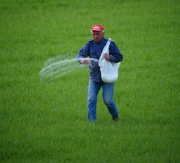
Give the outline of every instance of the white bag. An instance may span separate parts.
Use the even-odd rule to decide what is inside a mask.
[[[111,83],[115,82],[118,78],[118,70],[120,63],[119,61],[119,63],[115,63],[108,61],[104,58],[104,54],[107,54],[105,53],[109,54],[109,47],[111,40],[111,38],[109,38],[101,54],[101,56],[98,62],[98,63],[100,67],[101,72],[101,76],[102,80],[106,83]]]

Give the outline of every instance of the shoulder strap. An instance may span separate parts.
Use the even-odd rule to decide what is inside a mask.
[[[103,61],[104,57],[103,57],[105,53],[108,53],[109,55],[109,46],[111,42],[111,38],[109,38],[105,46],[106,47],[104,47],[99,60],[98,63],[100,67],[101,62]]]

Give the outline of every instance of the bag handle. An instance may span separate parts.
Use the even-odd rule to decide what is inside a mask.
[[[107,53],[109,54],[109,46],[111,42],[111,40],[113,39],[109,38],[105,46],[106,47],[104,47],[99,60],[98,62],[99,66],[101,66],[101,62],[102,62],[104,58],[104,54]]]

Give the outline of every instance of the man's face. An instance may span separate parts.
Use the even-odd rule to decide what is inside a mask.
[[[92,31],[92,34],[95,42],[100,42],[104,35],[105,34],[101,31]]]

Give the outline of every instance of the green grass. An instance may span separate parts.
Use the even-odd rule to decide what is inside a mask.
[[[133,0],[125,1],[121,0],[91,1],[70,0],[62,1],[48,1],[40,0],[22,1],[0,0],[0,8],[1,12],[0,21],[0,58],[1,64],[0,81],[0,109],[1,113],[0,130],[1,163],[44,163],[75,162],[82,163],[107,163],[111,162],[124,163],[130,162],[135,163],[178,163],[180,159],[180,126],[180,89],[179,62],[180,46],[179,42],[180,36],[180,2],[176,0],[167,0],[161,1],[151,0]],[[65,55],[62,59],[66,58],[75,58],[80,48],[91,38],[90,29],[93,23],[102,23],[105,27],[105,37],[111,37],[117,44],[124,55],[124,59],[119,70],[119,78],[115,85],[115,100],[120,112],[120,120],[114,124],[102,100],[101,91],[98,98],[97,113],[98,122],[92,123],[87,122],[87,100],[88,68],[76,69],[70,73],[52,82],[40,81],[39,72],[47,60],[54,56]]]

